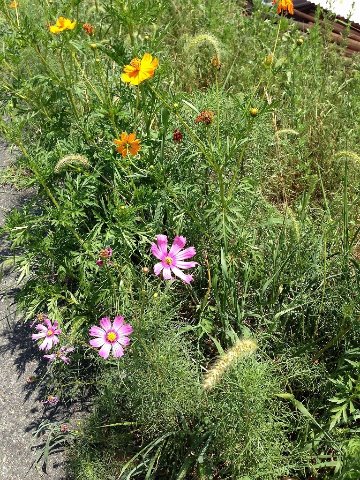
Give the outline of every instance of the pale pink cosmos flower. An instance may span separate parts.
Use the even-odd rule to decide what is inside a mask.
[[[172,273],[181,279],[185,283],[189,284],[193,279],[192,275],[183,273],[181,270],[194,267],[199,264],[193,261],[185,262],[184,260],[191,258],[196,254],[196,249],[192,246],[182,250],[186,243],[186,238],[182,236],[176,236],[169,251],[168,250],[168,239],[166,235],[161,234],[156,236],[157,242],[151,245],[151,252],[160,262],[154,265],[154,273],[159,276],[162,271],[164,280],[169,280],[173,278]]]
[[[44,338],[43,342],[39,346],[39,350],[49,350],[55,345],[59,342],[58,335],[62,332],[58,327],[58,322],[56,321],[52,324],[48,318],[45,318],[43,322],[36,325],[36,329],[41,333],[32,334],[32,340],[36,340]]]
[[[100,320],[100,327],[96,326],[92,326],[89,331],[90,335],[96,338],[90,340],[90,345],[96,348],[100,348],[99,355],[105,359],[109,357],[111,350],[113,356],[117,358],[124,355],[124,347],[130,344],[130,340],[129,336],[133,331],[133,327],[129,324],[125,324],[123,316],[116,316],[112,324],[109,317],[105,317]]]
[[[57,405],[60,399],[56,396],[50,395],[46,398],[48,399],[41,402],[44,404],[47,404],[51,406],[53,406]]]
[[[51,354],[43,355],[43,358],[45,358],[51,362],[56,361],[54,360],[59,359],[66,364],[70,364],[70,360],[67,355],[75,350],[74,349],[73,347],[68,347],[62,346],[58,351]]]

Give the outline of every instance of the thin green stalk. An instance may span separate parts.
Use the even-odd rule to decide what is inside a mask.
[[[348,265],[349,249],[349,227],[348,204],[348,158],[346,158],[345,163],[343,194],[343,244],[344,258],[346,266]]]
[[[223,167],[218,168],[218,175],[220,194],[220,198],[222,209],[222,231],[224,243],[224,247],[225,257],[226,257],[228,250],[227,238],[226,227],[225,217],[226,215],[226,211],[227,205],[226,207],[225,189],[223,173]]]
[[[218,75],[218,71],[216,71],[215,76],[216,87],[217,107],[216,123],[217,131],[217,141],[218,149],[220,150],[221,145],[220,144],[220,105],[219,86]]]
[[[60,51],[59,57],[60,59],[60,63],[63,73],[65,81],[65,86],[66,94],[72,106],[76,119],[79,123],[80,125],[80,118],[81,118],[78,111],[72,94],[71,87],[71,82],[69,82],[69,81],[66,69],[63,58],[63,46],[62,44]]]
[[[150,89],[154,94],[168,109],[174,113],[177,118],[184,127],[191,138],[193,142],[199,149],[204,156],[209,162],[210,166],[214,167],[214,162],[212,157],[210,157],[208,152],[205,146],[199,137],[195,134],[191,128],[179,113],[150,85]]]
[[[18,141],[18,145],[24,156],[28,159],[29,165],[35,176],[37,180],[41,185],[46,193],[48,197],[58,211],[60,207],[57,201],[47,185],[41,174],[35,165],[27,151],[21,141]],[[77,232],[71,226],[67,226],[83,248],[85,244],[83,240]]]
[[[340,329],[340,330],[337,335],[333,338],[320,350],[313,356],[313,361],[318,360],[325,352],[331,348],[343,338],[344,338],[351,329],[352,328],[351,324],[349,327],[349,325]]]

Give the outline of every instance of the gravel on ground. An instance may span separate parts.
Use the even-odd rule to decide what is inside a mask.
[[[42,402],[41,393],[32,378],[36,374],[40,359],[39,352],[31,338],[31,331],[28,323],[24,322],[16,311],[16,306],[14,302],[14,294],[18,288],[16,274],[10,273],[0,277],[0,449],[0,480],[38,480],[44,478],[48,480],[66,480],[62,453],[51,455],[46,474],[41,468],[35,469],[35,461],[39,453],[37,446],[44,440],[34,438],[34,433],[41,422],[53,413]],[[25,201],[30,192],[18,191],[8,186],[0,185],[0,227],[4,223],[6,215],[11,209],[15,208]],[[6,168],[13,159],[13,155],[4,143],[0,143],[0,169]],[[8,246],[5,239],[0,237],[0,262],[9,255]]]

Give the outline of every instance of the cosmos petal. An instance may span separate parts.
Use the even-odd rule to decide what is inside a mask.
[[[102,319],[101,317],[100,323],[101,327],[105,330],[105,332],[111,329],[111,322],[109,317],[103,317]]]
[[[172,267],[172,269],[173,273],[187,284],[191,283],[192,279],[193,281],[193,276],[184,274],[180,269],[176,267]]]
[[[117,358],[122,357],[124,354],[124,350],[121,345],[117,342],[115,342],[112,346],[112,352],[114,357]]]
[[[109,356],[111,350],[111,346],[113,346],[109,343],[104,343],[100,350],[99,349],[99,354],[102,358],[107,359]]]
[[[174,239],[173,244],[169,252],[169,254],[175,255],[185,246],[186,242],[186,238],[182,236],[176,236]]]
[[[122,316],[115,316],[113,323],[113,329],[116,331],[122,327],[124,323],[124,317]]]

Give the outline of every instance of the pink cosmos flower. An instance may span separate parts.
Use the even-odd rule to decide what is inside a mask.
[[[58,322],[56,321],[52,324],[48,318],[45,318],[43,322],[36,325],[36,329],[41,333],[32,334],[32,340],[36,340],[44,338],[43,342],[39,346],[39,350],[49,350],[55,345],[59,342],[58,335],[62,332],[58,327]]]
[[[188,284],[193,280],[193,276],[189,274],[184,274],[181,270],[194,267],[199,264],[193,261],[185,262],[184,260],[191,258],[196,254],[196,249],[192,246],[182,250],[186,243],[186,238],[182,236],[176,236],[169,251],[168,250],[168,240],[166,235],[160,235],[162,234],[156,236],[157,242],[151,245],[151,252],[160,262],[154,265],[154,273],[159,276],[162,271],[163,273],[163,277],[166,281],[172,279],[172,273]]]
[[[57,359],[63,360],[62,361],[66,364],[70,364],[70,359],[66,355],[74,351],[74,347],[66,347],[62,346],[57,352],[51,354],[45,355],[43,355],[43,358],[45,358],[50,361],[48,362],[52,362]]]
[[[133,327],[129,324],[124,323],[124,318],[121,316],[116,316],[112,324],[109,317],[105,317],[100,320],[100,324],[101,328],[97,326],[92,326],[89,331],[90,335],[96,338],[90,340],[90,345],[96,348],[100,348],[99,355],[105,359],[109,357],[111,350],[114,357],[120,357],[124,355],[124,351],[123,347],[129,345],[130,341],[129,336],[133,331]]]
[[[59,398],[59,397],[51,395],[47,397],[47,400],[41,402],[44,404],[47,404],[51,406],[56,406],[60,399]]]

